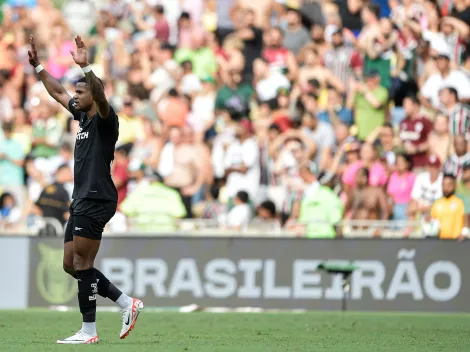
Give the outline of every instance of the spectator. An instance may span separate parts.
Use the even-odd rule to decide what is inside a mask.
[[[131,97],[124,97],[123,108],[119,115],[119,123],[120,131],[118,141],[118,145],[132,145],[137,139],[141,139],[143,135],[143,123],[141,119],[136,116],[134,109],[134,103]]]
[[[390,123],[386,123],[382,126],[378,126],[367,138],[366,143],[378,146],[376,147],[378,154],[379,158],[384,161],[387,167],[393,169],[396,164],[396,154],[401,151],[401,147],[398,144],[396,139],[395,132],[393,127]]]
[[[21,208],[17,206],[16,202],[12,194],[7,192],[3,192],[0,197],[0,229],[9,229],[13,228],[18,225],[21,218]]]
[[[388,195],[392,198],[393,203],[392,220],[399,220],[403,221],[408,219],[407,210],[408,205],[411,200],[411,195],[416,175],[411,171],[413,166],[412,163],[412,159],[406,154],[398,154],[396,162],[396,171],[391,174],[390,179],[388,183],[387,190]]]
[[[444,165],[444,173],[454,175],[459,182],[462,175],[462,170],[464,165],[470,163],[470,151],[468,151],[468,144],[464,136],[459,135],[454,138],[454,147],[455,153],[451,155]]]
[[[23,203],[24,197],[23,193],[24,177],[23,164],[24,166],[24,152],[21,144],[13,139],[13,136],[15,127],[13,122],[5,122],[3,125],[4,140],[0,140],[0,187],[3,192],[8,192],[13,195],[13,197],[17,199],[17,203],[21,206]]]
[[[157,109],[158,114],[163,124],[171,127],[175,126],[180,128],[184,126],[188,117],[189,109],[187,104],[184,100],[178,93],[175,89],[171,89],[168,93],[168,97],[159,103]]]
[[[406,153],[412,157],[413,167],[418,170],[426,166],[426,160],[429,147],[429,137],[433,129],[432,122],[420,114],[420,107],[419,100],[415,97],[411,96],[404,99],[404,106],[406,117],[400,124],[400,130],[399,134],[403,144]]]
[[[210,195],[209,199],[205,203],[203,209],[201,213],[201,218],[203,219],[219,221],[223,217],[226,212],[226,207],[219,201],[220,186],[215,184],[211,186],[209,194]]]
[[[465,219],[464,224],[465,228],[470,228],[470,163],[468,163],[463,165],[462,176],[461,181],[457,184],[456,193],[457,197],[458,197],[463,201],[464,205]],[[466,234],[462,233],[468,237],[469,235],[468,233]]]
[[[253,130],[251,122],[247,119],[242,119],[236,128],[236,138],[227,148],[224,160],[226,184],[226,192],[229,199],[229,211],[233,206],[235,197],[239,191],[243,191],[247,192],[250,199],[255,199],[258,191],[260,178],[259,155],[259,149],[256,141],[253,137]]]
[[[363,62],[359,53],[353,48],[345,44],[343,32],[345,29],[334,26],[332,29],[332,35],[331,39],[332,49],[326,52],[324,59],[326,67],[332,72],[334,76],[339,78],[346,90],[350,90],[349,83],[351,79],[358,80],[362,75]]]
[[[325,122],[319,120],[316,114],[306,112],[302,117],[302,129],[304,134],[313,141],[316,149],[315,162],[320,170],[324,170],[327,168],[330,156],[332,154],[335,141],[334,131],[331,125]]]
[[[367,178],[371,187],[383,187],[387,182],[388,175],[386,170],[377,158],[377,152],[372,145],[368,143],[364,143],[361,148],[360,155],[361,160],[359,160],[347,167],[342,178],[343,184],[348,188],[353,187],[357,181],[357,172],[362,168],[367,168]],[[363,181],[362,177],[359,181]]]
[[[2,122],[10,120],[13,116],[13,105],[10,99],[5,93],[5,83],[1,82],[0,83],[0,122]]]
[[[181,128],[173,126],[169,131],[169,140],[162,149],[159,157],[158,168],[158,172],[164,179],[164,184],[176,190],[180,193],[185,208],[186,217],[193,218],[192,207],[192,198],[196,192],[200,189],[205,179],[204,178],[203,166],[201,157],[195,148],[184,140],[183,132]]]
[[[147,184],[145,183],[141,184],[131,193],[127,196],[121,204],[120,211],[131,219],[136,230],[146,232],[168,233],[176,230],[176,221],[186,216],[185,206],[182,201],[179,192],[164,185],[157,176],[152,176],[151,182]]]
[[[439,159],[436,155],[430,155],[428,158],[428,162],[427,171],[419,174],[417,176],[414,183],[411,195],[412,200],[408,207],[409,218],[414,219],[418,218],[422,215],[428,214],[434,201],[442,197],[442,182],[441,163]]]
[[[298,65],[293,53],[283,46],[284,37],[282,31],[278,28],[272,28],[266,32],[266,40],[265,47],[262,53],[262,57],[269,63],[271,70],[280,72],[286,75],[289,81],[295,81],[298,73]]]
[[[55,177],[55,181],[44,188],[37,201],[33,206],[32,211],[36,215],[48,218],[53,218],[59,221],[63,226],[67,222],[69,215],[69,209],[71,198],[64,186],[67,183],[73,181],[73,176],[71,168],[66,164],[62,164],[57,170]]]
[[[129,160],[128,151],[125,147],[120,147],[115,150],[114,156],[114,160],[112,166],[112,178],[117,190],[118,196],[118,209],[120,204],[125,198],[128,192],[129,172]]]
[[[440,160],[447,160],[453,152],[453,139],[449,131],[449,118],[445,115],[438,115],[435,121],[433,130],[429,136],[429,151],[431,155],[437,155]]]
[[[452,69],[450,63],[450,54],[448,50],[441,50],[436,60],[436,64],[438,71],[429,77],[421,88],[421,101],[424,106],[429,108],[440,109],[441,105],[439,98],[439,93],[442,88],[449,87],[453,87],[457,92],[458,96],[463,102],[467,102],[470,98],[470,82],[466,76],[462,72]]]
[[[277,71],[270,71],[268,62],[265,59],[259,58],[254,61],[254,72],[256,84],[256,92],[260,101],[265,102],[271,100],[277,97],[277,93],[280,88],[290,89],[290,83],[284,75]]]
[[[380,85],[380,76],[378,71],[373,69],[365,73],[365,83],[350,82],[351,91],[349,95],[347,107],[350,109],[354,109],[354,116],[355,122],[358,128],[358,136],[360,140],[365,140],[370,133],[378,126],[385,124],[385,117],[388,99],[388,90]]]
[[[253,94],[253,89],[250,84],[242,82],[242,77],[239,71],[231,70],[224,85],[217,91],[215,106],[216,110],[227,112],[232,119],[237,120],[245,116],[249,113],[250,107],[249,105]]]
[[[442,183],[443,197],[435,201],[431,210],[431,218],[438,221],[440,230],[439,233],[439,238],[446,239],[463,239],[462,232],[464,225],[464,214],[465,214],[463,201],[455,195],[456,185],[456,178],[452,175],[446,174],[443,178]]]
[[[362,168],[357,171],[355,178],[355,183],[354,188],[349,188],[348,193],[347,202],[345,206],[345,217],[354,220],[388,220],[390,213],[386,195],[383,188],[369,186],[371,183],[369,175],[369,170],[366,168]]]
[[[470,106],[463,104],[459,103],[459,97],[458,93],[456,89],[452,87],[444,87],[439,93],[440,102],[443,106],[443,112],[449,116],[449,123],[448,127],[450,131],[451,136],[455,136],[460,134],[465,136],[467,140],[470,139]]]
[[[322,58],[319,54],[317,49],[312,45],[310,45],[305,47],[302,53],[303,64],[299,71],[299,74],[297,80],[300,89],[307,92],[311,91],[312,79],[319,83],[318,84],[317,91],[312,91],[319,96],[319,104],[322,108],[326,108],[327,98],[327,88],[330,86],[342,93],[345,91],[345,86],[339,78],[335,76],[333,72],[322,64]]]
[[[275,203],[269,200],[266,200],[259,205],[256,210],[257,214],[257,219],[260,219],[264,221],[278,221],[278,216],[276,211],[276,207]]]
[[[339,198],[331,189],[320,184],[311,168],[312,165],[304,164],[300,166],[299,174],[302,180],[306,185],[300,205],[300,211],[298,221],[306,228],[305,233],[308,238],[333,238],[337,235],[334,226],[342,219],[343,211],[343,207]]]
[[[238,230],[245,230],[249,223],[252,217],[251,213],[251,209],[249,203],[249,196],[247,192],[243,191],[239,191],[234,198],[234,207],[228,212],[227,217],[227,225],[229,229]]]
[[[261,56],[261,53],[263,45],[263,33],[259,27],[257,27],[255,23],[256,15],[253,9],[248,8],[242,11],[239,11],[237,19],[237,29],[234,34],[236,38],[242,40],[243,44],[243,48],[242,52],[244,57],[245,65],[243,71],[237,70],[242,73],[243,80],[247,82],[251,82],[253,77],[253,64],[255,59]]]
[[[211,49],[204,46],[205,36],[200,30],[194,30],[191,34],[192,43],[191,44],[191,48],[179,48],[175,53],[175,61],[180,64],[185,61],[191,61],[194,69],[194,73],[200,78],[208,77],[209,76],[214,77],[217,70],[217,65],[215,55]]]
[[[164,8],[162,5],[158,5],[154,7],[155,28],[156,38],[162,42],[163,43],[167,43],[169,42],[170,32],[170,28],[168,22],[165,17],[165,13]]]
[[[299,11],[293,8],[289,7],[286,14],[287,24],[287,28],[284,32],[284,47],[294,54],[294,55],[298,55],[302,47],[303,47],[310,42],[310,37],[308,32],[303,26],[301,20],[301,15]]]
[[[60,141],[63,132],[63,128],[53,112],[50,103],[47,101],[42,101],[35,109],[32,117],[33,121],[32,142],[33,149],[32,151],[35,157],[44,157],[46,158],[51,157],[57,154]]]
[[[353,116],[352,111],[344,106],[341,95],[335,88],[331,87],[328,90],[328,98],[327,109],[318,113],[318,119],[325,122],[330,123],[334,126],[338,125],[338,123],[343,123],[349,127],[353,125]]]

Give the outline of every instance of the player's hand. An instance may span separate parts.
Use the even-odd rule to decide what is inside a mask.
[[[74,51],[70,51],[71,54],[75,63],[79,65],[81,67],[85,67],[89,65],[87,57],[87,50],[84,43],[79,35],[75,39],[76,46],[77,48],[75,52]]]
[[[29,59],[29,63],[34,67],[36,67],[40,64],[35,44],[34,38],[31,34],[30,39],[30,44],[31,48],[28,52]]]

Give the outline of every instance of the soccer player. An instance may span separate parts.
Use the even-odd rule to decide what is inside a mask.
[[[117,204],[117,192],[112,180],[110,170],[114,155],[114,151],[119,132],[119,124],[118,117],[106,98],[102,82],[93,72],[88,62],[86,46],[79,35],[75,39],[76,51],[71,53],[74,61],[83,69],[85,77],[80,79],[76,85],[76,90],[73,99],[65,90],[40,64],[33,36],[30,40],[29,62],[35,69],[50,95],[70,112],[79,123],[74,154],[74,187],[70,209],[70,217],[66,227],[64,243],[64,270],[77,279],[79,307],[83,317],[82,329],[72,336],[56,342],[60,344],[89,344],[98,342],[96,327],[96,293],[103,297],[108,297],[119,305],[122,311],[122,329],[119,338],[124,339],[133,328],[139,314],[143,308],[143,303],[138,299],[129,297],[117,288],[98,270],[94,268],[94,261],[100,246],[104,226],[115,215]]]

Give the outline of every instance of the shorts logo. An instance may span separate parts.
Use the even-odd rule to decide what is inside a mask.
[[[83,228],[75,227],[75,229],[73,230],[77,231],[81,231],[82,229]]]

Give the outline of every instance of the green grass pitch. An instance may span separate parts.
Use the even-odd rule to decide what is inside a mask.
[[[69,336],[80,328],[80,316],[78,312],[55,312],[42,310],[8,311],[0,311],[0,351],[36,352],[43,351],[76,351],[80,350],[109,351],[163,351],[226,352],[230,351],[255,352],[320,351],[346,351],[369,352],[391,351],[408,352],[414,351],[433,352],[448,352],[470,351],[470,315],[466,314],[362,313],[319,312],[301,313],[157,313],[143,311],[134,330],[127,339],[121,341],[119,337],[121,318],[119,313],[99,312],[97,323],[100,340],[99,345],[79,346],[54,345],[57,339]]]

